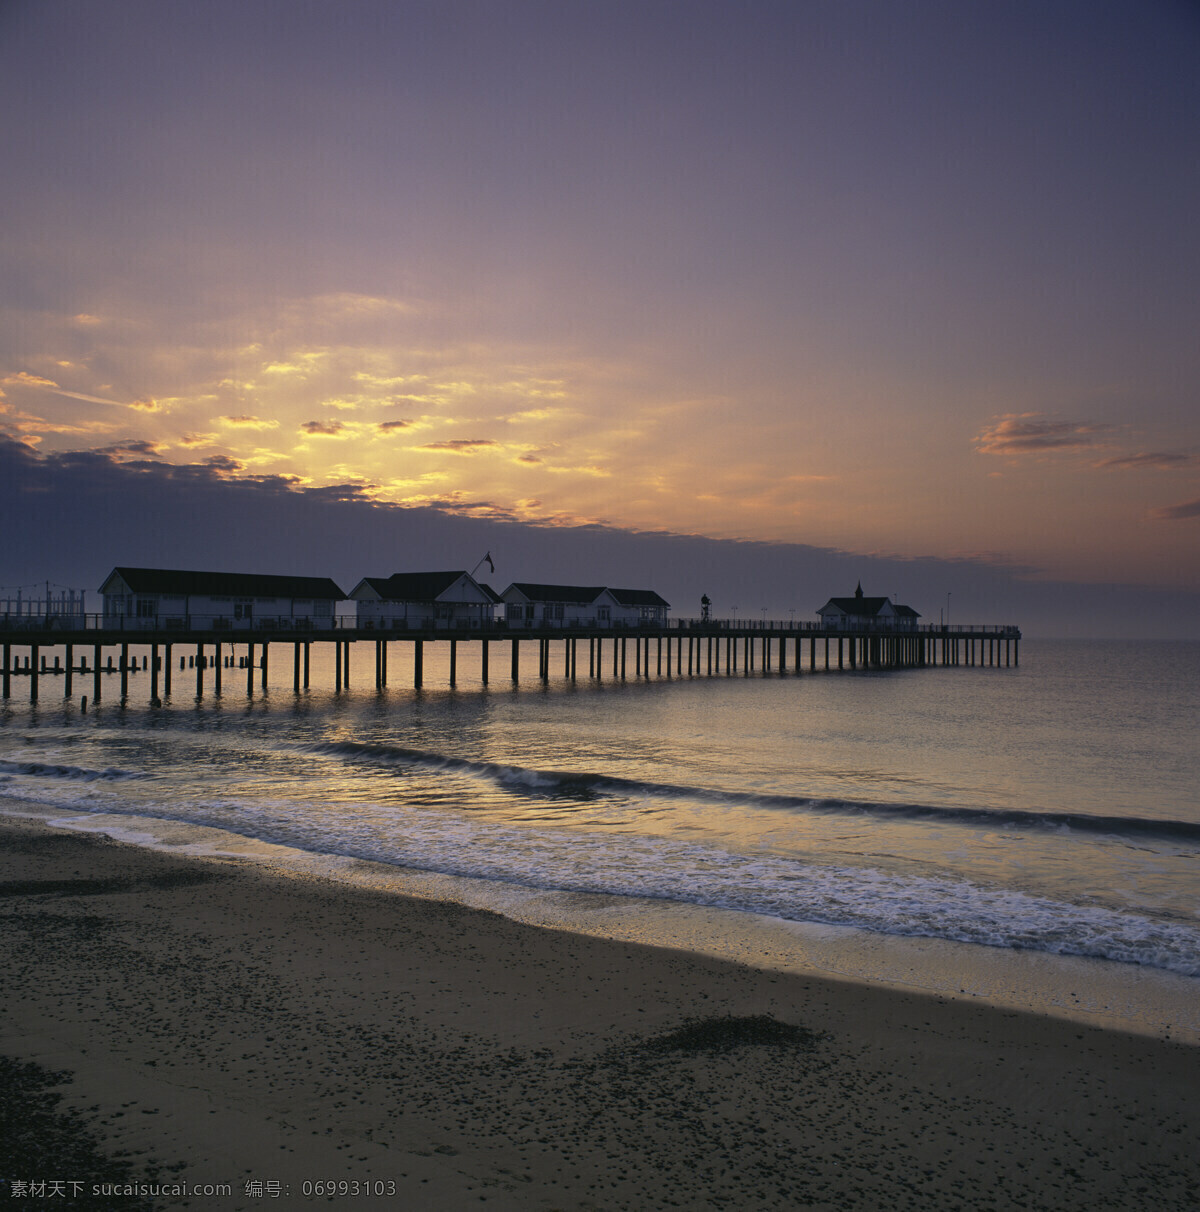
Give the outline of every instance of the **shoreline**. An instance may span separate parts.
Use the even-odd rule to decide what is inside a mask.
[[[164,1208],[259,1208],[246,1182],[280,1183],[279,1207],[311,1207],[337,1201],[303,1192],[305,1181],[394,1182],[395,1194],[355,1197],[353,1205],[457,1209],[482,1202],[497,1208],[1008,1208],[1188,1208],[1200,1192],[1200,1162],[1193,1156],[1200,1048],[1012,1010],[815,975],[752,968],[712,957],[523,924],[490,911],[346,884],[230,858],[178,856],[12,817],[0,818],[7,970],[2,1054],[73,1074],[63,1104],[93,1112],[106,1148],[157,1161],[173,1183],[230,1183],[230,1196],[173,1196]],[[696,1019],[708,1026],[694,1039],[678,1032]],[[755,1037],[769,1018],[784,1036]]]
[[[479,877],[442,873],[325,852],[299,850],[216,827],[163,818],[65,809],[32,800],[0,800],[0,816],[28,819],[192,859],[237,859],[286,876],[309,876],[386,894],[448,903],[497,913],[515,922],[620,942],[641,943],[741,964],[751,968],[938,996],[1200,1046],[1200,980],[1166,970],[1068,954],[989,947],[931,937],[881,934],[857,928],[797,921],[694,903],[612,894],[545,889]]]

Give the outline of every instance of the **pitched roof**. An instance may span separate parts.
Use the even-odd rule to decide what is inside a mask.
[[[591,604],[604,590],[604,586],[592,586],[586,587],[513,582],[508,588],[518,590],[529,601],[550,602],[571,602],[581,604]]]
[[[504,599],[493,589],[489,583],[481,582],[476,582],[485,593],[493,604],[502,604]]]
[[[433,602],[457,581],[468,574],[463,570],[456,571],[396,573],[387,578],[363,578],[364,582],[370,585],[383,600],[419,602]]]
[[[347,597],[331,579],[319,577],[303,577],[250,573],[231,573],[135,568],[117,565],[101,587],[101,593],[114,576],[119,576],[134,594],[156,594],[170,596],[198,596],[265,597],[343,600]]]
[[[857,596],[851,597],[832,598],[819,613],[828,613],[830,606],[836,607],[848,615],[862,617],[875,617],[889,600],[887,597],[874,597]]]
[[[669,603],[653,590],[619,589],[609,587],[608,591],[618,603],[624,606],[646,606],[669,607]]]

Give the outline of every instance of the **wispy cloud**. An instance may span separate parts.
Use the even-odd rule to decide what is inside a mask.
[[[54,393],[58,395],[87,402],[111,406],[121,406],[119,401],[66,389],[53,380],[25,372],[18,372],[0,379],[0,383],[8,386],[33,388]]]
[[[1106,469],[1133,470],[1140,469],[1171,470],[1196,464],[1197,456],[1185,453],[1161,452],[1139,452],[1139,453],[1109,458],[1095,464],[1097,468]]]
[[[309,421],[301,425],[301,431],[308,435],[323,436],[337,436],[345,433],[347,426],[341,421],[324,422],[318,421]]]
[[[279,421],[271,419],[264,419],[257,416],[244,414],[231,416],[227,415],[216,418],[219,424],[231,428],[258,430],[271,430],[279,427]]]
[[[1200,497],[1191,500],[1168,506],[1157,508],[1151,512],[1151,517],[1157,520],[1180,520],[1200,517]]]
[[[1111,431],[1112,426],[1101,424],[1047,420],[1042,413],[1031,412],[1019,414],[1007,414],[998,418],[975,437],[976,451],[987,454],[1010,456],[1078,451],[1094,447],[1096,436]]]
[[[119,459],[132,459],[156,456],[165,448],[159,443],[146,440],[131,440],[93,449],[92,453],[109,456]]]
[[[23,371],[5,376],[0,382],[8,386],[26,386],[47,388],[57,390],[59,386],[55,381]]]
[[[459,454],[474,454],[481,450],[492,448],[499,448],[500,444],[494,440],[478,439],[452,439],[422,445],[415,448],[422,451],[439,452],[445,452]]]

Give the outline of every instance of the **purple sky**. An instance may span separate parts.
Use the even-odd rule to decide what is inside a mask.
[[[45,457],[90,450],[101,460],[204,465],[208,478],[285,477],[297,489],[350,483],[361,498],[546,528],[597,522],[615,530],[800,544],[861,558],[958,561],[1033,580],[1200,590],[1200,9],[1164,0],[1117,3],[700,3],[264,3],[11,0],[0,6],[0,432]]]

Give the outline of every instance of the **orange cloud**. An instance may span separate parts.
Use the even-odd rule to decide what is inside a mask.
[[[55,381],[21,371],[5,377],[0,383],[11,386],[26,386],[39,387],[59,390],[59,386]]]

